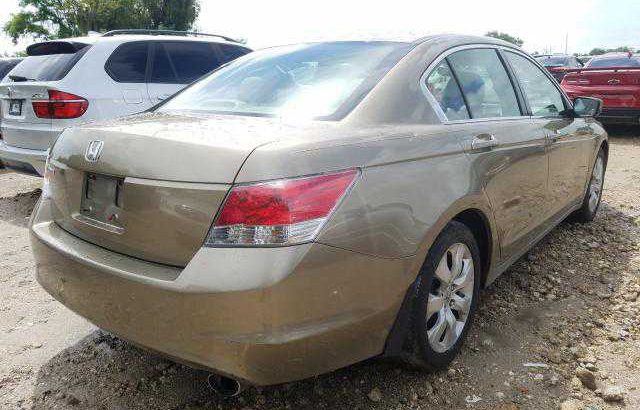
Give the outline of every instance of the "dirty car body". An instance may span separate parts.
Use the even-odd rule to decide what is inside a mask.
[[[271,49],[244,56],[178,94],[153,112],[107,123],[91,124],[66,130],[54,145],[48,161],[42,198],[32,217],[31,230],[39,283],[56,299],[99,326],[123,338],[183,362],[258,385],[269,385],[314,376],[381,354],[401,354],[416,281],[429,250],[447,224],[454,220],[469,226],[479,244],[483,287],[490,282],[582,203],[597,152],[606,142],[606,135],[597,121],[540,107],[513,67],[527,62],[555,88],[560,103],[570,112],[571,104],[546,71],[523,52],[499,40],[449,35],[426,38],[412,43],[365,42],[325,43]],[[449,96],[444,79],[450,67],[467,67],[477,61],[487,61],[504,71],[514,106],[497,96],[478,105],[477,94],[458,100]],[[288,225],[239,223],[238,209],[261,202],[251,219],[279,221],[281,202],[263,199],[276,190],[287,203],[303,203]],[[294,100],[278,99],[280,83],[292,84]],[[463,81],[479,79],[465,72]]]

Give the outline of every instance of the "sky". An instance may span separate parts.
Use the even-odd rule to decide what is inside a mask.
[[[236,1],[201,0],[201,11],[195,26],[200,31],[247,39],[249,46],[256,48],[307,41],[353,39],[398,39],[409,40],[436,33],[482,34],[492,30],[507,32],[523,39],[525,51],[534,52],[564,52],[568,35],[567,49],[571,53],[585,53],[595,47],[612,48],[624,45],[640,48],[640,18],[640,0],[538,0],[534,2],[495,0],[400,0],[386,1],[336,0],[310,1],[300,0]],[[0,27],[19,9],[17,0],[0,0]],[[0,35],[0,55],[23,50],[30,40],[23,40],[16,47],[5,35]]]

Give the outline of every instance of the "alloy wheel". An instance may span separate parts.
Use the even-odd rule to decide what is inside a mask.
[[[458,341],[465,327],[471,308],[474,290],[475,271],[472,255],[468,246],[462,243],[455,243],[449,247],[441,259],[436,269],[428,299],[426,312],[427,326],[427,338],[432,349],[439,353],[446,352]]]
[[[604,175],[604,162],[603,157],[599,155],[594,166],[590,182],[589,189],[589,195],[588,204],[590,212],[594,212],[597,208],[599,203],[603,185]]]

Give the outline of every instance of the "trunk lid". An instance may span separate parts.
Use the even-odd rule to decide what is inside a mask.
[[[238,171],[247,157],[256,147],[276,139],[283,127],[271,119],[243,117],[189,116],[158,114],[145,114],[101,125],[89,125],[66,130],[52,149],[50,164],[51,195],[53,204],[53,219],[64,229],[88,241],[115,251],[150,261],[184,267],[202,244],[215,215]],[[102,151],[94,163],[84,158],[91,141],[102,141]]]
[[[582,92],[588,91],[587,95],[602,99],[604,107],[609,108],[640,108],[640,69],[629,68],[611,69],[597,69],[583,69],[567,74],[564,80],[568,86],[578,86]]]

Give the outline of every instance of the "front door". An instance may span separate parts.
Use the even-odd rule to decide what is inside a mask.
[[[546,212],[548,169],[545,133],[531,121],[530,117],[524,114],[522,103],[518,98],[516,88],[497,50],[493,48],[475,48],[454,52],[446,57],[427,78],[427,87],[437,100],[453,134],[458,136],[477,173],[475,180],[481,183],[493,210],[501,247],[501,258],[507,259],[517,254],[537,236]]]
[[[569,106],[554,81],[548,77],[547,73],[523,56],[510,52],[504,52],[521,85],[534,123],[543,130],[547,138],[549,165],[549,184],[547,217],[552,218],[566,214],[570,208],[580,201],[584,194],[586,179],[589,174],[588,166],[589,154],[594,149],[595,137],[590,126],[581,118],[572,118],[566,115],[566,110]]]

